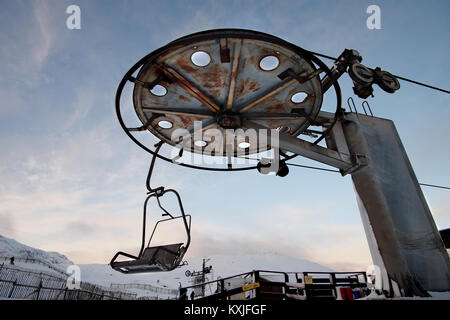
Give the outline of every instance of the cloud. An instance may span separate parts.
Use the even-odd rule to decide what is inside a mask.
[[[193,227],[192,244],[187,257],[198,257],[216,254],[226,254],[239,255],[271,252],[282,253],[294,257],[304,257],[307,250],[299,243],[289,236],[281,235],[267,234],[266,230],[262,230],[255,228],[251,228],[245,232],[240,232],[240,230],[233,230],[229,228],[222,228],[219,224],[197,221]]]
[[[432,206],[430,208],[433,216],[438,229],[445,229],[450,227],[450,214],[449,216],[450,208],[450,203],[448,202],[444,202],[440,203],[436,204],[438,205]]]
[[[13,217],[10,213],[9,211],[0,211],[0,235],[3,235],[12,238],[16,236],[16,227],[15,222]]]
[[[309,257],[314,261],[331,267],[337,270],[345,271],[357,269],[365,270],[372,263],[369,249],[363,229],[362,225],[330,225],[317,226],[314,231],[308,234],[307,246],[315,249],[309,253]]]
[[[54,38],[54,34],[53,29],[50,23],[51,19],[51,16],[49,8],[49,3],[42,1],[35,1],[33,11],[36,22],[36,27],[30,35],[30,38],[35,37],[36,41],[33,44],[33,51],[32,60],[39,69],[42,66],[49,54]],[[33,33],[37,31],[37,34]]]
[[[93,226],[85,222],[85,221],[78,220],[76,221],[72,221],[66,224],[65,231],[75,236],[83,237],[84,236],[88,236],[94,233],[95,229],[95,226]]]
[[[371,264],[371,258],[362,225],[337,225],[329,221],[329,216],[326,210],[318,208],[316,212],[305,209],[294,208],[288,205],[284,215],[280,218],[280,211],[268,209],[266,213],[259,213],[260,219],[250,219],[238,225],[220,225],[212,221],[198,220],[193,225],[193,232],[191,249],[187,255],[189,257],[200,257],[219,253],[236,255],[273,252],[284,254],[296,258],[302,258],[339,270],[346,271],[356,269],[365,270],[367,266]]]

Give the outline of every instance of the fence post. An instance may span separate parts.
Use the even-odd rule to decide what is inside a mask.
[[[311,290],[310,285],[306,283],[306,279],[305,281],[306,276],[308,276],[308,272],[303,272],[303,276],[304,290],[306,298],[308,301],[311,297]]]
[[[13,292],[16,284],[16,282],[15,280],[12,284],[12,287],[8,295],[8,298],[11,298]]]
[[[39,300],[40,295],[40,291],[42,287],[42,280],[41,280],[38,286],[37,291],[37,295],[36,300]]]
[[[330,278],[331,282],[330,280],[332,287],[332,293],[335,299],[337,299],[338,293],[337,294],[336,283],[336,274],[334,273],[330,273]]]
[[[258,286],[260,287],[255,288],[255,296],[257,300],[261,299],[261,290],[260,288],[262,287]],[[254,279],[255,283],[261,282],[260,281],[260,276],[259,271],[255,271],[254,275]]]

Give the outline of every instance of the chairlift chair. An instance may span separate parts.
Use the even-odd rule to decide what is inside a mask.
[[[111,267],[115,270],[126,274],[135,273],[170,271],[187,264],[187,262],[182,260],[190,244],[191,216],[185,214],[181,199],[177,191],[171,189],[165,190],[164,187],[159,187],[153,190],[150,186],[150,178],[154,165],[155,157],[153,157],[147,180],[148,195],[144,203],[143,216],[143,225],[142,242],[139,254],[136,256],[120,251],[115,254],[110,263]],[[182,219],[183,221],[187,237],[186,242],[152,246],[152,239],[158,226],[162,223],[175,220],[176,219]],[[163,212],[162,216],[169,216],[169,218],[161,220],[156,223],[148,243],[145,248],[147,206],[148,202],[152,197],[156,197],[158,205]],[[159,198],[168,193],[173,193],[177,198],[181,213],[181,215],[175,217],[162,206]],[[119,256],[126,256],[132,260],[116,261]],[[161,147],[162,143],[160,143],[157,149]]]

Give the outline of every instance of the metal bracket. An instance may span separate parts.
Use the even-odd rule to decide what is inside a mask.
[[[355,166],[354,161],[349,154],[342,153],[331,149],[320,146],[284,133],[277,132],[278,137],[278,141],[271,141],[273,138],[269,128],[260,125],[252,121],[244,120],[243,124],[245,128],[250,128],[258,130],[265,129],[265,131],[259,131],[261,132],[266,132],[269,143],[272,147],[277,147],[281,150],[291,152],[296,154],[337,168],[346,172],[352,170]]]
[[[357,171],[362,167],[366,166],[369,162],[368,158],[364,155],[360,154],[351,154],[351,159],[353,166],[350,168],[346,170],[340,170],[341,175],[344,176],[348,174],[351,174]]]

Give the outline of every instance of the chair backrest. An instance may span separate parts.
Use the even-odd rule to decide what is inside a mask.
[[[176,217],[164,219],[157,221],[149,238],[147,246],[150,247],[153,238],[157,229],[161,222],[162,223],[168,222],[170,221],[174,221],[178,219],[179,219],[183,220],[183,216],[176,216]],[[188,215],[187,213],[186,218],[188,221],[188,228],[190,231],[191,219],[191,215]]]
[[[167,269],[172,269],[174,265],[178,263],[180,256],[184,255],[183,243],[178,243],[174,244],[171,244],[151,247],[147,247],[144,251],[141,258],[142,260],[146,260],[150,264],[157,264],[162,266]]]

